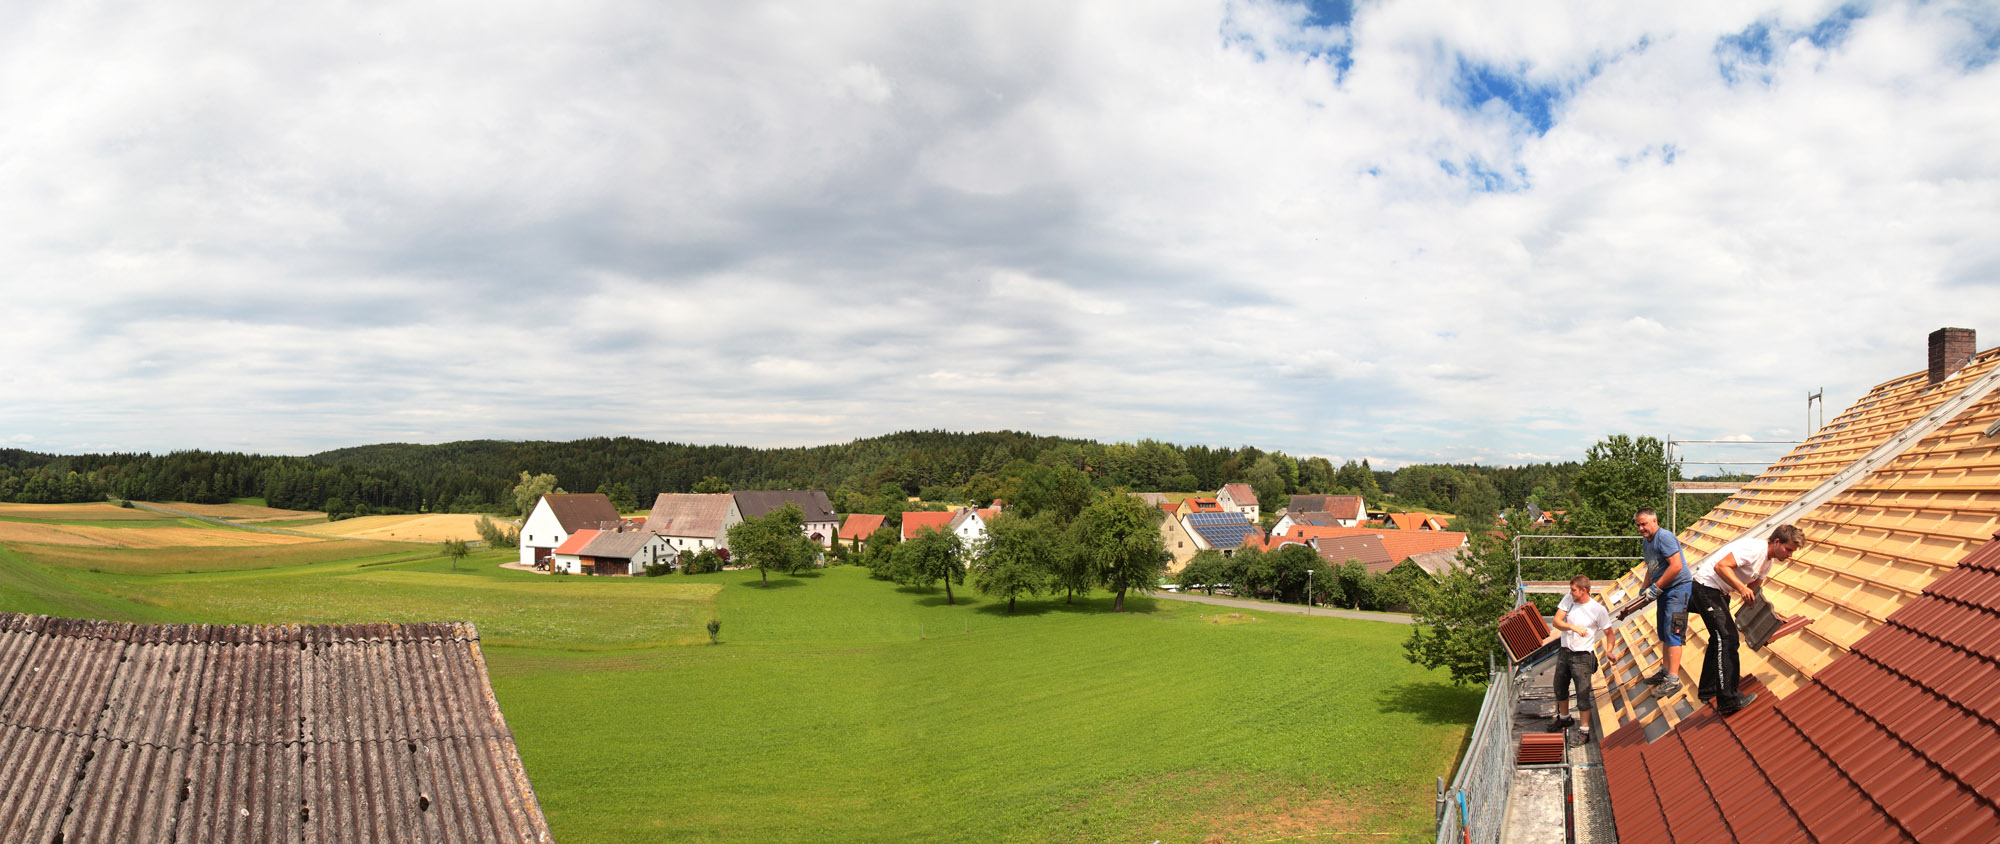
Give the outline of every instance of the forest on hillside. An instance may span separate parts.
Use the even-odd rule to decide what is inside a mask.
[[[0,450],[0,501],[44,503],[122,499],[213,503],[258,496],[274,507],[335,512],[509,512],[516,507],[510,492],[524,474],[553,476],[567,492],[620,491],[645,507],[657,493],[787,488],[828,490],[842,511],[865,511],[894,499],[983,503],[1006,495],[1039,471],[1066,466],[1098,488],[1177,492],[1213,491],[1226,483],[1250,483],[1269,512],[1295,493],[1362,493],[1371,505],[1485,516],[1530,503],[1559,511],[1576,501],[1577,462],[1500,467],[1466,464],[1420,464],[1383,472],[1362,461],[1339,464],[1250,447],[1185,446],[1152,440],[1114,444],[1012,431],[976,432],[906,431],[834,445],[776,448],[662,442],[624,437],[559,442],[478,440],[429,445],[397,443],[344,448],[303,457],[200,451],[55,455],[12,449]]]

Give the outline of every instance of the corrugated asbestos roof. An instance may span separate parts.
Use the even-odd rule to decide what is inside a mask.
[[[490,686],[474,628],[466,624],[300,626],[142,625],[0,612],[0,841],[71,844],[102,842],[548,842],[551,836]]]
[[[1683,691],[1663,701],[1653,700],[1640,680],[1660,667],[1651,611],[1641,611],[1612,629],[1600,660],[1608,689],[1599,698],[1599,718],[1612,730],[1601,745],[1621,840],[1637,843],[1697,841],[1846,841],[1987,842],[2000,840],[2000,545],[1988,541],[2000,527],[2000,439],[1984,434],[2000,417],[2000,393],[1983,397],[1933,430],[1912,432],[1912,424],[2000,365],[2000,350],[1988,350],[1943,384],[1932,386],[1923,372],[1885,382],[1689,529],[1682,538],[1690,561],[1697,561],[1886,443],[1908,442],[1897,455],[1796,520],[1808,542],[1792,561],[1775,566],[1764,592],[1779,612],[1813,618],[1813,624],[1758,651],[1741,650],[1746,687],[1761,694],[1753,708],[1726,720],[1693,699],[1707,637],[1700,623],[1692,624],[1682,665]],[[1617,584],[1630,595],[1640,585],[1637,567]]]

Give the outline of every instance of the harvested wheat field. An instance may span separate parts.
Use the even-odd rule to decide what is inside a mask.
[[[125,528],[81,524],[73,525],[0,521],[0,542],[19,542],[104,548],[142,549],[184,547],[234,547],[284,545],[318,541],[315,537],[245,531],[226,528],[171,527]]]
[[[171,516],[134,508],[124,508],[108,503],[32,504],[0,503],[0,518],[15,518],[51,521],[143,521],[171,519]]]
[[[416,515],[391,515],[359,517],[325,524],[300,526],[294,529],[315,534],[363,539],[427,542],[441,542],[453,539],[476,540],[480,538],[474,525],[482,517],[476,514],[420,514]]]
[[[325,512],[288,510],[247,504],[203,504],[171,502],[155,504],[159,507],[212,518],[243,522],[275,521],[325,517]]]

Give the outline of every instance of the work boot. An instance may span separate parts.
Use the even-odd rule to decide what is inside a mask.
[[[1741,693],[1736,706],[1725,709],[1718,706],[1718,711],[1720,715],[1727,717],[1735,714],[1750,706],[1757,697],[1757,693],[1752,692]]]
[[[1567,715],[1561,715],[1554,718],[1550,727],[1550,731],[1555,732],[1559,732],[1565,730],[1576,723],[1575,719]]]
[[[1667,698],[1679,692],[1682,688],[1682,681],[1677,677],[1669,677],[1657,685],[1652,694],[1656,698]]]
[[[1648,677],[1644,681],[1645,684],[1653,686],[1659,685],[1666,681],[1670,675],[1664,668],[1662,670]]]

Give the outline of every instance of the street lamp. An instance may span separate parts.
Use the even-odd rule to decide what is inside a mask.
[[[1312,584],[1313,570],[1308,568],[1308,576],[1309,580],[1307,597],[1308,603],[1307,615],[1310,615],[1310,611],[1313,602],[1312,589]]]

